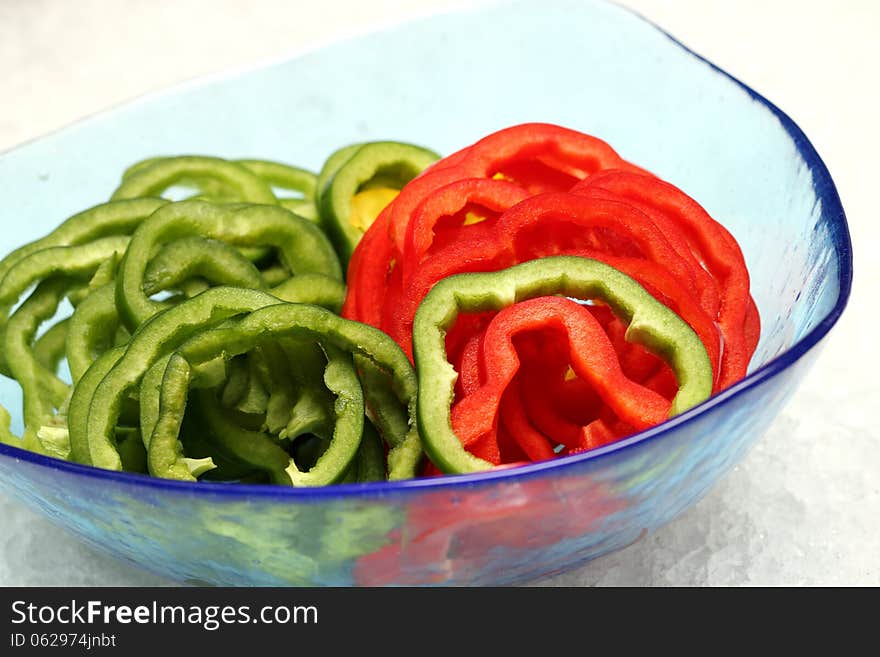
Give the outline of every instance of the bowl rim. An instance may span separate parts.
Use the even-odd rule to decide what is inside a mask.
[[[650,25],[677,46],[738,86],[777,118],[790,137],[812,176],[812,185],[826,215],[830,217],[829,229],[839,264],[838,271],[839,294],[834,306],[811,331],[784,351],[731,386],[689,410],[662,423],[604,447],[574,455],[507,468],[503,467],[475,473],[437,476],[391,481],[341,484],[319,487],[291,487],[269,484],[233,484],[218,482],[187,482],[164,479],[141,474],[107,470],[49,457],[14,446],[0,443],[0,456],[56,471],[171,493],[245,500],[254,499],[296,502],[314,502],[325,498],[355,500],[454,489],[473,488],[497,482],[520,483],[551,471],[569,471],[584,463],[629,450],[646,442],[656,440],[718,407],[723,406],[792,366],[821,342],[842,315],[851,294],[853,270],[852,244],[847,221],[837,189],[824,162],[805,134],[792,119],[772,102],[737,78],[690,48],[655,23],[631,8],[610,1],[613,6]],[[275,63],[288,61],[348,39],[342,38],[282,58]],[[222,74],[202,77],[200,81],[212,81],[226,76]],[[423,16],[393,27],[431,19]],[[246,70],[257,71],[268,67],[263,64]],[[381,32],[382,28],[369,30],[366,34]]]

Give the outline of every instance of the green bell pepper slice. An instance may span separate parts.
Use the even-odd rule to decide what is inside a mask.
[[[403,186],[418,175],[431,164],[439,159],[439,155],[428,149],[412,144],[389,141],[379,141],[348,147],[332,154],[318,180],[318,208],[322,225],[330,237],[345,268],[356,246],[374,219]]]
[[[680,387],[671,405],[670,416],[683,412],[708,398],[712,390],[713,377],[711,364],[705,348],[693,330],[672,311],[653,297],[632,278],[597,260],[572,256],[538,258],[496,272],[458,274],[439,281],[419,304],[413,329],[413,351],[419,379],[417,413],[418,425],[425,451],[434,464],[446,473],[467,473],[493,468],[492,464],[471,454],[464,448],[452,427],[451,410],[457,373],[445,356],[445,335],[460,313],[499,310],[524,300],[545,296],[558,295],[584,300],[602,300],[628,325],[627,340],[641,344],[665,360],[672,368]],[[494,408],[482,412],[495,412]]]

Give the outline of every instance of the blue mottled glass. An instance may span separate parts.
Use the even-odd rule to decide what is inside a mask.
[[[387,138],[415,141],[448,153],[500,127],[524,121],[557,122],[604,138],[625,156],[686,190],[732,231],[744,249],[763,322],[762,338],[747,379],[680,417],[602,450],[513,470],[467,476],[307,490],[221,485],[189,485],[85,468],[0,446],[0,486],[102,550],[179,581],[230,585],[495,584],[521,581],[559,571],[631,543],[690,507],[747,452],[762,434],[806,372],[847,301],[852,274],[851,247],[843,211],[827,169],[801,130],[772,104],[645,21],[612,4],[556,1],[493,4],[475,11],[450,14],[347,41],[273,65],[152,96],[88,120],[0,156],[4,196],[0,249],[4,252],[43,233],[74,212],[107,199],[125,166],[141,158],[165,153],[206,153],[224,156],[274,158],[318,169],[325,155],[348,141]],[[0,402],[12,410],[21,404],[15,382],[0,383]]]

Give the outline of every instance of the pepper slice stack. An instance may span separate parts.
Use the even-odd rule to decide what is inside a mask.
[[[109,201],[69,218],[50,234],[0,259],[0,373],[16,378],[22,387],[24,436],[12,436],[0,411],[0,441],[98,467],[189,481],[211,480],[307,486],[465,472],[542,460],[594,449],[688,409],[744,376],[761,331],[744,259],[734,237],[684,192],[624,159],[601,139],[556,125],[531,123],[506,128],[444,158],[419,145],[388,141],[351,144],[331,153],[318,173],[279,162],[194,155],[150,157],[127,168]]]
[[[353,253],[347,272],[348,289],[342,315],[380,328],[396,340],[416,364],[420,378],[435,376],[414,354],[414,342],[420,340],[416,314],[442,280],[459,275],[500,271],[522,263],[559,256],[574,256],[604,263],[630,278],[683,321],[697,336],[709,361],[710,393],[719,391],[744,377],[760,331],[760,321],[749,291],[749,277],[741,251],[732,235],[684,192],[620,157],[608,144],[588,135],[549,124],[525,124],[499,131],[439,161],[407,185],[378,216]],[[593,330],[590,349],[613,355],[623,377],[669,403],[680,392],[680,376],[657,350],[633,340],[625,320],[603,301],[588,297],[580,308],[544,301],[523,311],[474,309],[444,328],[446,353],[457,374],[450,405],[459,410],[476,389],[485,384],[486,371],[501,354],[491,336],[506,325],[519,362],[477,417],[488,418],[493,427],[469,430],[454,422],[456,432],[482,466],[541,459],[593,448],[657,423],[664,412],[649,421],[634,419],[613,406],[619,395],[599,395],[600,382],[576,368],[575,336],[559,327],[577,314],[580,331],[589,315],[602,336]],[[458,471],[465,465],[442,459],[441,470]],[[532,322],[533,314],[548,313],[543,328]],[[422,422],[423,438],[433,430]]]
[[[631,278],[597,260],[574,257],[549,257],[530,261],[498,272],[450,276],[434,286],[418,309],[414,331],[414,351],[419,380],[418,418],[426,451],[434,465],[446,472],[472,472],[515,460],[540,460],[552,457],[560,444],[575,452],[603,445],[603,437],[614,431],[606,425],[620,422],[636,431],[648,428],[705,400],[712,392],[712,371],[707,352],[695,332],[673,312],[655,299]],[[538,331],[538,338],[567,346],[574,373],[595,392],[610,416],[599,415],[580,431],[573,441],[546,435],[533,427],[522,404],[521,385],[513,384],[520,365],[516,337]],[[587,307],[570,298],[602,301],[627,323],[627,337],[662,357],[673,370],[679,386],[672,401],[625,376],[612,343]],[[478,341],[476,379],[450,407],[457,373],[445,358],[445,332],[461,312],[497,311]],[[504,441],[498,435],[500,426],[509,434],[508,451],[526,458],[503,458]]]
[[[75,388],[69,411],[70,442],[76,459],[105,469],[122,470],[126,465],[117,443],[126,400],[136,390],[139,407],[138,427],[144,444],[149,474],[159,477],[194,481],[204,468],[220,470],[222,478],[262,477],[281,485],[326,485],[365,473],[385,475],[384,454],[371,431],[364,431],[365,413],[362,388],[352,361],[353,352],[370,360],[389,375],[401,405],[410,412],[414,409],[415,379],[412,368],[399,348],[379,330],[343,319],[331,311],[312,304],[287,303],[259,290],[215,287],[159,313],[138,328],[126,346],[113,349],[98,359]],[[226,368],[240,353],[259,359],[256,369],[270,381],[261,412],[232,408],[221,401],[231,380]],[[391,478],[413,477],[421,451],[416,433],[391,437],[389,457]],[[303,391],[290,379],[295,371],[306,377],[310,370],[318,376]],[[191,388],[198,426],[186,428]],[[281,426],[272,428],[273,400],[280,400]],[[317,367],[302,367],[305,360],[317,361]],[[304,445],[291,444],[305,436]]]
[[[50,455],[104,468],[190,481],[203,479],[303,486],[415,476],[422,453],[414,419],[416,386],[413,368],[399,347],[381,331],[338,316],[345,292],[341,263],[319,217],[317,175],[279,162],[182,156],[150,158],[128,168],[109,202],[72,217],[47,236],[14,252],[0,262],[0,294],[3,367],[23,386],[25,432],[20,440],[4,431],[4,441]],[[38,337],[39,326],[55,318],[66,299],[75,309]],[[354,360],[371,372],[363,384]]]

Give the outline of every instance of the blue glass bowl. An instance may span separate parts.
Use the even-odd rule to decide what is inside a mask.
[[[326,154],[346,142],[385,138],[415,141],[447,154],[501,127],[525,121],[553,122],[601,136],[622,154],[686,190],[732,231],[744,249],[764,327],[748,378],[665,424],[598,451],[506,471],[402,482],[304,489],[177,483],[83,467],[0,446],[0,486],[98,548],[178,581],[237,585],[503,584],[558,572],[628,544],[659,527],[696,502],[758,439],[806,372],[848,300],[852,271],[850,238],[841,205],[828,171],[801,130],[771,103],[639,17],[610,3],[533,1],[490,5],[474,11],[444,15],[341,43],[263,68],[195,84],[140,100],[4,154],[0,166],[4,190],[2,253],[45,232],[69,215],[108,198],[125,165],[160,153],[204,153],[232,157],[267,157],[318,168]],[[8,409],[20,407],[17,384],[2,381],[0,400]]]

